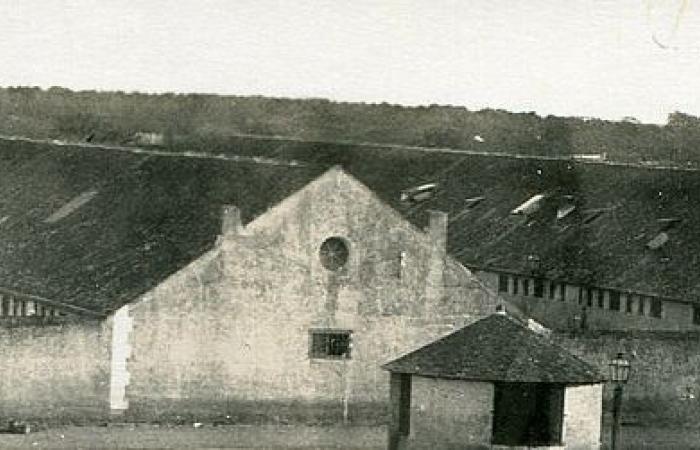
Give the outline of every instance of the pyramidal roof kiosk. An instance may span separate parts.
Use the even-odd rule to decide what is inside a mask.
[[[595,449],[601,446],[602,391],[604,378],[598,370],[506,313],[498,312],[388,363],[382,367],[390,372],[390,420],[388,446],[389,450],[421,448],[578,448]]]

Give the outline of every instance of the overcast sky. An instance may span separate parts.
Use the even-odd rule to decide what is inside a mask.
[[[62,86],[72,88],[156,92],[189,92],[296,97],[319,97],[347,101],[389,102],[411,105],[432,103],[462,105],[474,110],[486,107],[560,115],[591,116],[618,120],[630,115],[644,122],[664,123],[668,113],[677,110],[700,116],[700,5],[694,0],[578,1],[546,0],[382,0],[324,1],[208,0],[1,0],[0,5],[0,85]]]

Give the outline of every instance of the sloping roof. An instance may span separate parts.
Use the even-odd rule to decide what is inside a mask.
[[[317,167],[289,166],[206,158],[191,158],[128,152],[4,141],[0,145],[0,287],[59,301],[101,313],[106,313],[137,297],[211,248],[220,230],[222,204],[242,205],[242,219],[247,222],[313,179],[323,171]]]
[[[382,366],[391,372],[450,379],[499,382],[513,382],[575,384],[585,384],[602,382],[604,378],[597,369],[519,323],[515,319],[504,314],[494,314]]]
[[[278,156],[324,165],[339,164],[415,224],[425,227],[429,208],[449,213],[448,252],[466,266],[515,272],[581,284],[612,288],[696,302],[700,301],[700,242],[697,236],[700,225],[700,171],[624,164],[580,162],[565,158],[509,156],[375,145],[369,146],[269,139],[232,138],[219,147],[234,149],[236,153]],[[401,202],[401,191],[430,183],[437,185],[429,199],[417,203]],[[537,194],[545,195],[537,210],[528,215],[512,215],[512,211]],[[669,239],[657,249],[646,245],[663,230]],[[556,219],[559,206],[574,204],[576,208],[562,219]],[[476,205],[468,200],[483,197]]]
[[[106,313],[138,296],[212,247],[220,230],[220,207],[228,203],[240,207],[245,224],[334,165],[340,165],[417,226],[426,226],[428,208],[449,212],[448,252],[466,266],[490,268],[693,301],[700,300],[700,239],[696,238],[700,223],[700,171],[585,163],[562,159],[498,156],[386,146],[374,146],[250,138],[232,138],[222,142],[192,147],[187,155],[0,140],[0,286]],[[435,182],[431,197],[417,203],[400,201],[403,190]],[[538,194],[544,195],[535,211],[515,216],[511,211]],[[576,206],[566,217],[557,220],[557,212],[563,204]],[[303,162],[297,165],[272,164],[258,157]],[[198,156],[200,152],[239,156],[228,158]],[[662,232],[668,236],[654,240]]]

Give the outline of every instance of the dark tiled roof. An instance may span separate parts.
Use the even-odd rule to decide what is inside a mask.
[[[220,209],[223,204],[236,204],[247,222],[337,163],[419,227],[426,225],[427,209],[439,209],[450,213],[448,251],[467,266],[491,268],[694,301],[700,300],[700,238],[700,172],[584,163],[562,160],[416,151],[397,147],[299,142],[274,139],[231,138],[225,142],[196,145],[189,150],[303,161],[307,165],[291,167],[248,162],[0,140],[0,286],[105,313],[135,298],[212,247],[220,227]],[[400,202],[400,190],[432,182],[438,183],[433,197],[418,204]],[[547,194],[538,211],[528,216],[511,216],[510,211],[537,193]],[[577,208],[562,220],[556,220],[556,211],[563,202],[573,202]],[[656,250],[647,245],[663,230],[669,239]],[[485,197],[478,203],[466,201],[474,197]]]
[[[494,314],[395,360],[386,364],[384,368],[392,372],[450,379],[499,382],[513,382],[575,384],[599,383],[604,379],[597,369],[519,323],[513,318],[506,315]]]
[[[188,158],[82,148],[31,144],[24,142],[1,142],[0,147],[0,286],[104,313],[132,300],[211,248],[220,230],[221,206],[225,204],[243,205],[242,220],[248,221],[322,173],[317,167],[289,167],[206,158]]]
[[[515,157],[413,150],[387,146],[360,146],[257,139],[234,139],[225,144],[244,154],[278,155],[324,165],[339,164],[419,226],[424,226],[428,209],[438,209],[450,213],[448,251],[466,266],[503,270],[583,284],[627,290],[696,302],[700,300],[700,245],[700,171],[599,163],[586,163],[564,158]],[[401,203],[400,190],[437,182],[433,198],[417,204]],[[546,195],[538,211],[528,216],[513,216],[510,211],[540,192]],[[664,230],[670,239],[658,249],[649,248],[649,242]],[[556,217],[558,207],[570,202],[577,207],[560,221]],[[483,200],[473,205],[466,200],[484,196]],[[675,223],[663,219],[681,219]]]

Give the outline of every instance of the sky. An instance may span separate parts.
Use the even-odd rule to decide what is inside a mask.
[[[150,92],[188,92],[304,98],[313,97],[356,102],[384,102],[407,105],[452,104],[472,109],[493,108],[549,115],[595,117],[618,120],[631,116],[645,123],[664,123],[673,110],[700,116],[700,0],[581,0],[355,0],[351,1],[269,0],[1,0],[0,5],[0,86],[31,86]]]

